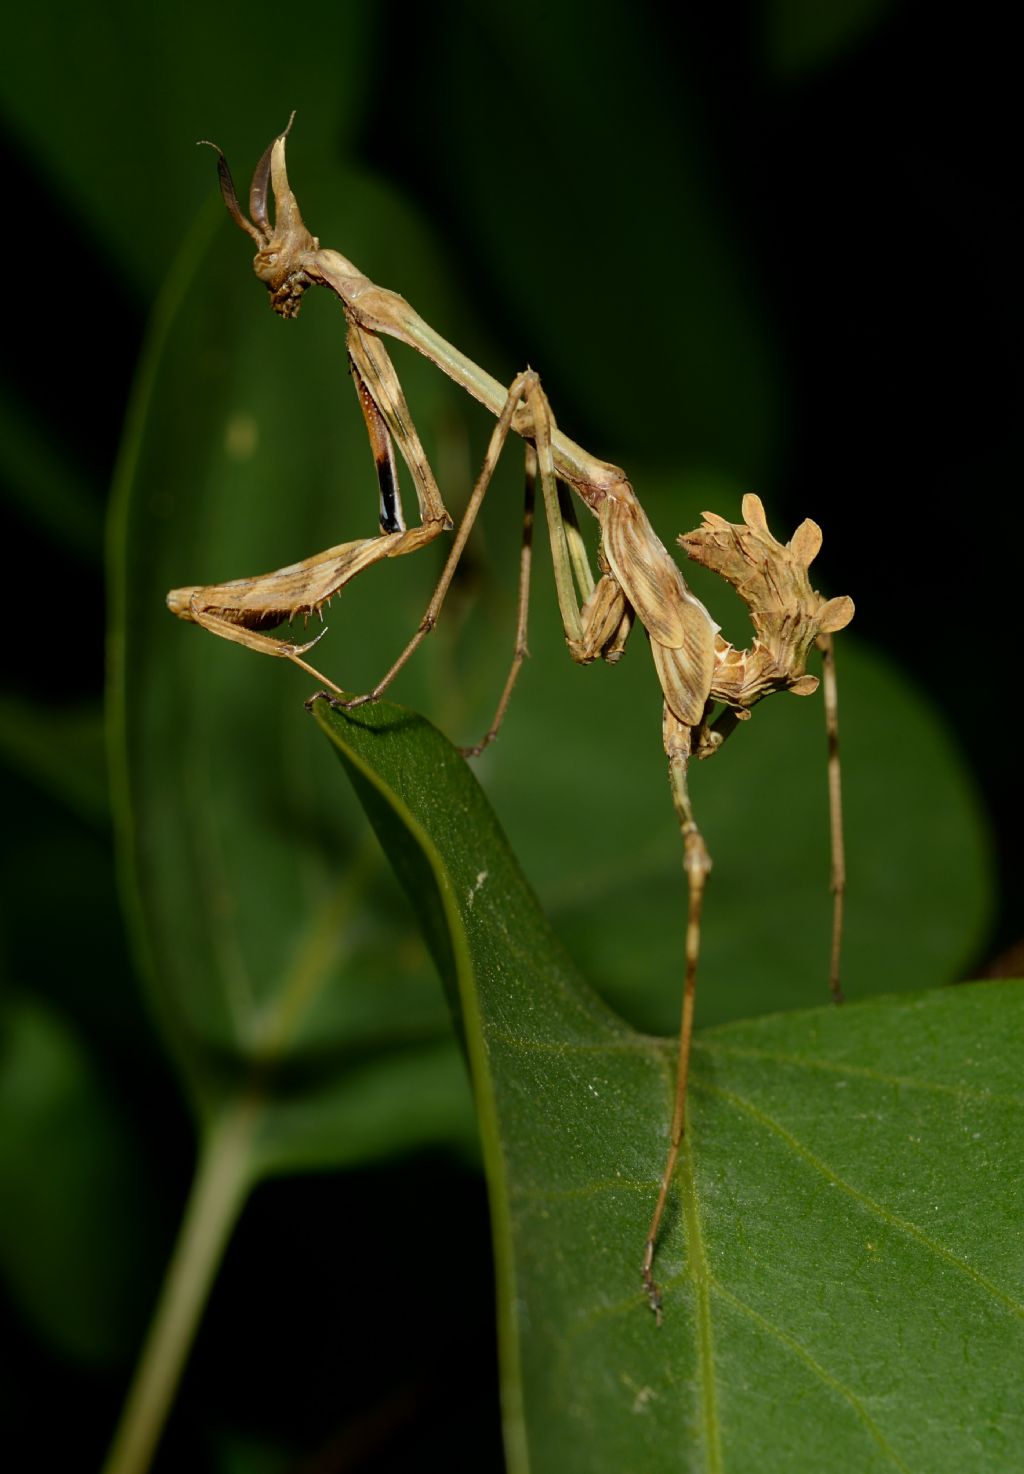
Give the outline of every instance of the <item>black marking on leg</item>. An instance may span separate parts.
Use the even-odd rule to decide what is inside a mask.
[[[390,455],[376,457],[376,467],[380,491],[380,525],[383,533],[398,533],[406,530],[402,514],[395,474],[395,467]]]

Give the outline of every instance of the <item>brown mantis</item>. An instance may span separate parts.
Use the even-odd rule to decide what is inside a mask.
[[[242,213],[226,161],[217,148],[221,189],[229,213],[258,246],[253,268],[270,293],[273,311],[293,318],[308,287],[325,285],[340,299],[347,321],[349,361],[378,473],[381,534],[342,544],[266,575],[170,591],[166,600],[174,614],[249,648],[290,659],[333,692],[332,702],[349,708],[379,698],[435,624],[510,430],[526,441],[526,503],[515,652],[490,728],[473,753],[495,738],[526,652],[534,484],[540,481],[566,643],[573,661],[619,660],[635,618],[645,627],[663,695],[663,736],[673,800],[682,834],[689,898],[676,1092],[668,1153],[642,1257],[642,1282],[659,1322],[662,1298],[653,1276],[654,1251],[683,1136],[703,893],[711,862],[693,813],[686,780],[689,761],[711,757],[760,699],[776,690],[811,695],[819,679],[805,672],[809,652],[815,644],[823,652],[832,842],[833,931],[829,986],[838,1002],[844,880],[835,680],[831,635],[849,623],[854,607],[848,596],[826,600],[810,587],[807,570],[822,544],[820,528],[806,519],[785,546],[771,535],[759,497],[746,495],[739,525],[707,511],[700,528],[678,539],[690,559],[715,571],[737,590],[750,612],[756,638],[745,651],[729,645],[657,536],[623,471],[592,456],[557,430],[537,374],[527,369],[506,389],[436,333],[400,295],[377,286],[339,253],[322,247],[306,229],[287,179],[285,149],[290,124],[263,153],[251,185],[249,219]],[[484,462],[432,598],[416,632],[371,692],[349,699],[304,659],[317,640],[296,644],[264,632],[288,619],[316,614],[359,572],[381,560],[412,552],[453,528],[384,341],[387,335],[416,348],[497,417]],[[567,487],[599,522],[598,577],[594,577]],[[410,474],[419,505],[420,526],[405,525],[394,451],[396,443]],[[274,222],[268,218],[268,190],[273,187]]]

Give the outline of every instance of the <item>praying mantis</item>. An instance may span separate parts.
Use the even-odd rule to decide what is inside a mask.
[[[380,534],[344,543],[269,574],[171,590],[166,602],[175,615],[258,652],[289,659],[323,685],[317,694],[348,710],[379,698],[435,625],[509,432],[525,440],[526,486],[514,654],[489,730],[468,754],[478,754],[498,734],[527,650],[532,521],[538,479],[546,516],[559,608],[569,655],[578,663],[619,660],[637,619],[646,632],[663,696],[662,736],[688,885],[684,980],[675,1098],[666,1159],[640,1263],[642,1285],[659,1324],[663,1299],[653,1273],[659,1232],[684,1133],[703,897],[711,860],[691,804],[687,778],[689,763],[713,757],[758,701],[777,690],[810,696],[820,683],[805,667],[812,647],[822,651],[832,849],[833,922],[829,978],[833,999],[840,1001],[839,966],[845,888],[835,668],[831,636],[849,623],[855,610],[850,597],[826,599],[811,587],[807,572],[823,541],[818,524],[805,519],[786,545],[773,538],[757,495],[743,497],[741,524],[705,511],[701,527],[678,538],[687,556],[732,584],[749,609],[755,637],[747,650],[729,645],[656,534],[623,470],[592,456],[558,430],[537,373],[527,368],[505,388],[434,331],[398,293],[379,287],[336,251],[322,248],[304,225],[285,167],[291,120],[260,157],[250,192],[248,217],[242,212],[226,158],[216,145],[221,192],[228,211],[257,247],[253,270],[268,289],[273,310],[286,319],[297,316],[303,295],[313,285],[326,286],[340,301],[346,318],[349,362],[376,467],[380,508]],[[481,469],[432,597],[417,630],[372,690],[351,698],[304,659],[319,638],[298,644],[265,632],[297,615],[316,616],[349,581],[377,562],[417,551],[453,527],[388,352],[384,337],[410,344],[497,417]],[[598,576],[594,576],[569,492],[573,493],[599,523]],[[398,446],[418,501],[419,525],[406,526],[394,447]],[[274,223],[267,208],[273,190]]]

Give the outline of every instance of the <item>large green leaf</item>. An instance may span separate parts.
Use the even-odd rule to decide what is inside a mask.
[[[709,1030],[695,1045],[689,1136],[657,1257],[666,1297],[664,1324],[658,1329],[639,1289],[638,1262],[662,1158],[672,1089],[673,1048],[624,1026],[583,984],[549,929],[478,786],[448,743],[425,722],[393,706],[345,717],[319,703],[316,718],[338,750],[421,921],[441,973],[458,1000],[482,1129],[497,1252],[507,1444],[511,1472],[559,1470],[820,1470],[836,1462],[860,1471],[1011,1468],[1022,1432],[1017,1370],[1024,1347],[1016,1146],[1024,1119],[1017,1069],[1024,1037],[1024,990],[993,984],[780,1016]]]

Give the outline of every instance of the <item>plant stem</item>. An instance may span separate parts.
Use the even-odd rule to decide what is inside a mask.
[[[169,1263],[159,1299],[102,1474],[146,1474],[161,1435],[216,1271],[251,1184],[251,1138],[256,1119],[253,1100],[246,1100],[225,1111],[206,1132],[179,1234]]]

